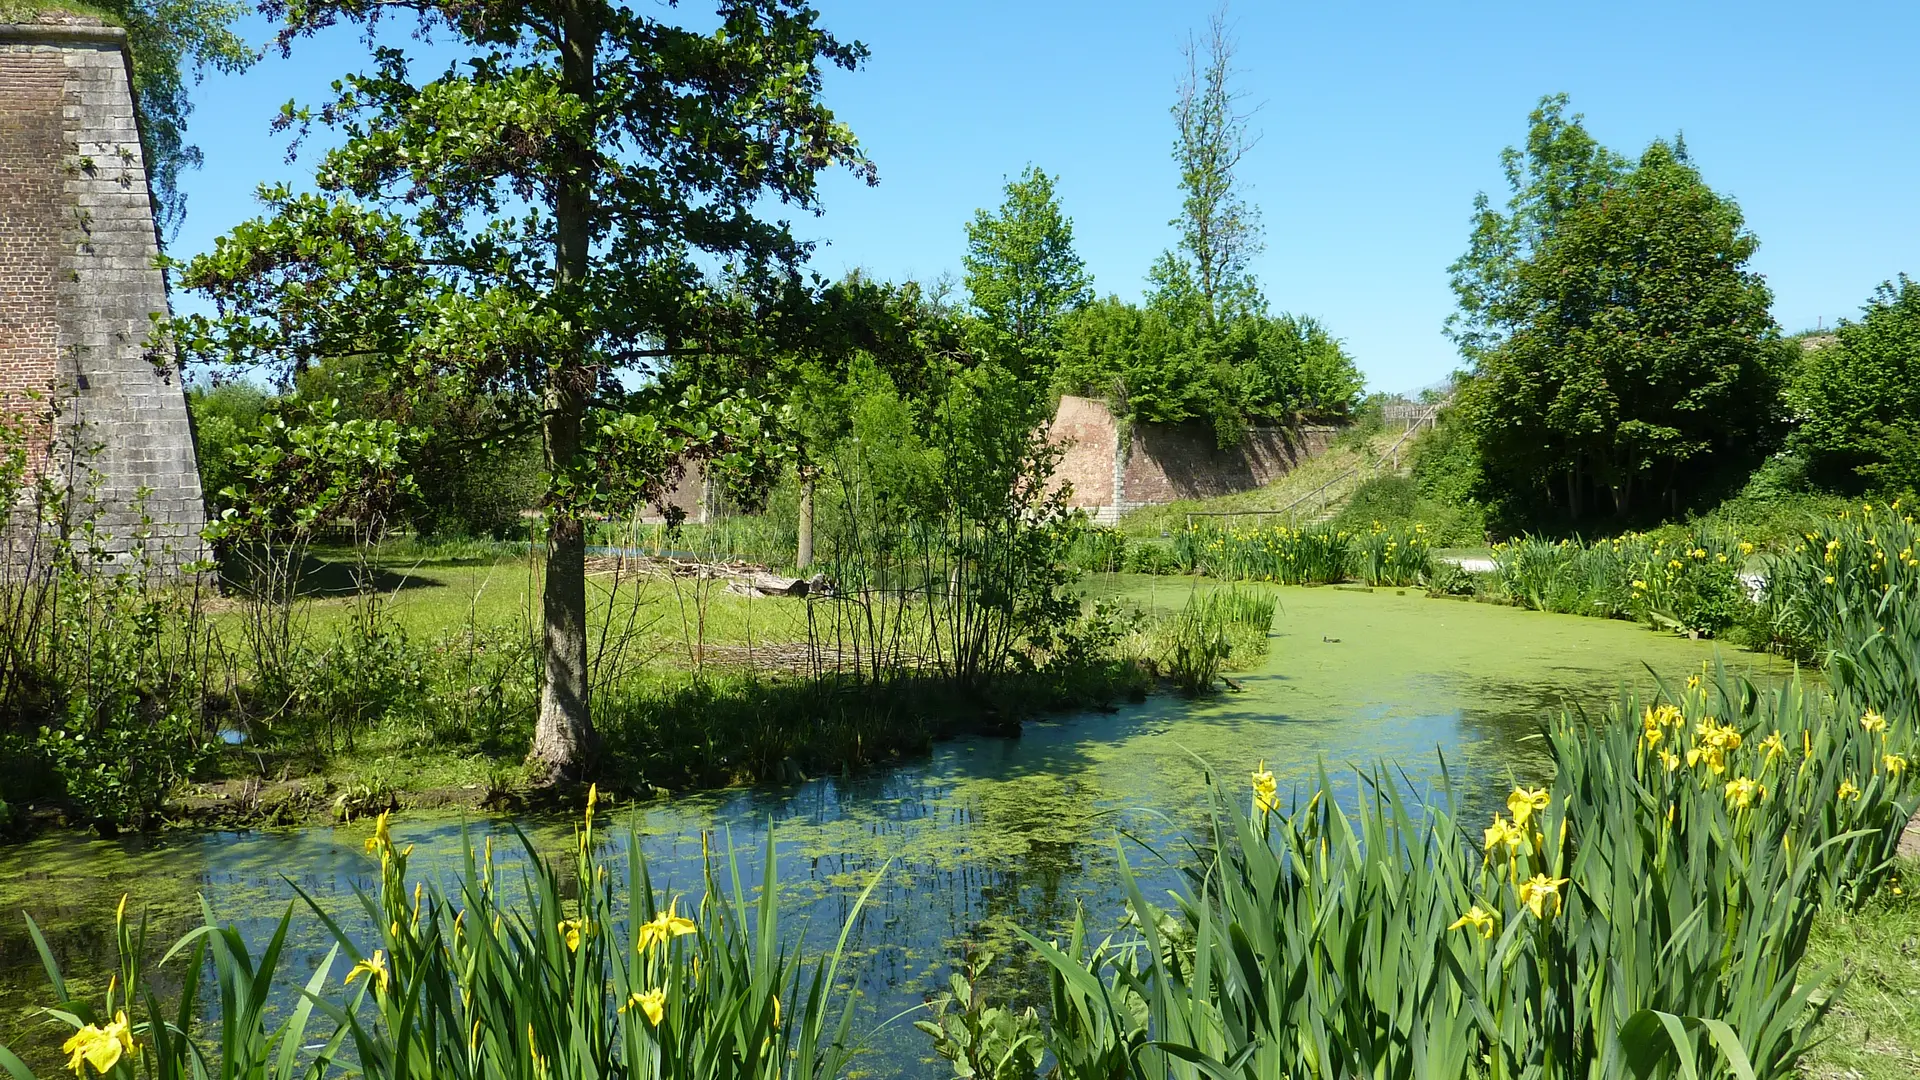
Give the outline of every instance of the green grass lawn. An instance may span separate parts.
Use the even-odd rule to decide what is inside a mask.
[[[1858,914],[1824,913],[1816,922],[1809,953],[1809,971],[1839,964],[1847,983],[1840,1001],[1823,1023],[1824,1040],[1804,1067],[1808,1076],[1840,1080],[1907,1080],[1920,1075],[1920,862],[1904,863],[1889,885]]]

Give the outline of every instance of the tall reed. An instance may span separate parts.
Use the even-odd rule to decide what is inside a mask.
[[[1625,699],[1605,725],[1568,715],[1548,734],[1559,771],[1550,789],[1516,788],[1484,831],[1459,822],[1446,804],[1415,807],[1385,769],[1362,777],[1357,811],[1342,809],[1324,772],[1312,796],[1283,809],[1272,773],[1253,772],[1250,806],[1219,794],[1205,858],[1171,912],[1159,909],[1126,877],[1132,937],[1091,947],[1079,926],[1064,947],[1024,937],[1050,967],[1052,1009],[1045,1034],[1063,1077],[1429,1077],[1433,1078],[1694,1077],[1784,1078],[1794,1074],[1838,988],[1834,972],[1804,969],[1808,930],[1822,902],[1848,902],[1870,890],[1888,866],[1889,844],[1920,800],[1906,767],[1916,747],[1912,722],[1884,723],[1845,690],[1835,700],[1795,685],[1767,694],[1721,671],[1645,707]]]
[[[380,866],[379,887],[358,897],[373,934],[360,939],[308,897],[307,904],[335,940],[330,952],[304,985],[293,986],[279,965],[295,914],[291,904],[258,955],[208,907],[205,926],[190,932],[149,966],[145,924],[116,917],[119,970],[102,999],[84,1000],[72,995],[38,928],[28,924],[46,967],[55,1003],[45,1011],[76,1071],[114,1077],[192,1080],[218,1075],[273,1080],[355,1074],[378,1080],[584,1077],[809,1078],[841,1076],[857,1046],[851,1035],[853,998],[836,981],[850,931],[872,889],[862,893],[832,950],[814,961],[800,957],[780,921],[774,840],[769,835],[757,897],[745,886],[734,851],[707,859],[704,896],[660,896],[632,836],[624,866],[614,871],[601,861],[591,793],[574,855],[558,864],[542,857],[523,836],[527,869],[508,885],[498,879],[491,842],[466,846],[464,869],[451,893],[408,877],[409,846],[395,843],[383,814],[367,847]],[[17,1052],[0,1047],[0,1066],[19,1079],[33,1076]],[[219,1008],[202,1016],[202,970],[210,970]],[[170,976],[183,980],[171,1003],[157,988]],[[293,1005],[281,1020],[269,1006],[290,992]]]

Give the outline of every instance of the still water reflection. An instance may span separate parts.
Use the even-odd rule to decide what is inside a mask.
[[[1020,739],[962,739],[938,746],[928,759],[861,777],[686,797],[620,808],[607,835],[616,855],[637,838],[659,885],[680,892],[698,889],[701,833],[738,847],[750,878],[756,879],[770,824],[792,922],[817,946],[837,933],[860,889],[886,869],[852,939],[867,1028],[918,1004],[971,943],[1006,944],[1014,926],[1055,934],[1083,905],[1095,928],[1111,928],[1118,914],[1116,864],[1122,850],[1153,897],[1176,884],[1179,863],[1205,805],[1204,762],[1212,763],[1237,793],[1254,763],[1264,760],[1285,785],[1309,783],[1323,763],[1350,805],[1356,788],[1350,766],[1389,762],[1422,797],[1438,787],[1443,758],[1463,801],[1491,805],[1510,779],[1544,779],[1539,725],[1562,705],[1601,710],[1625,688],[1650,688],[1654,673],[1679,680],[1716,654],[1710,644],[1669,639],[1629,625],[1379,592],[1283,589],[1269,659],[1236,677],[1243,690],[1193,704],[1169,696],[1117,710],[1030,724]],[[151,915],[159,938],[175,936],[197,922],[200,897],[259,941],[300,888],[336,913],[351,914],[353,888],[371,888],[376,867],[361,851],[361,825],[237,833],[190,833],[112,842],[50,835],[0,853],[0,1039],[45,1064],[58,1037],[37,1026],[31,1009],[45,1000],[39,963],[18,913],[30,912],[71,974],[105,972],[113,908],[124,892]],[[560,854],[572,843],[572,819],[469,820],[412,815],[396,822],[396,839],[415,845],[414,872],[446,879],[458,869],[463,830],[505,840],[516,823],[543,849]],[[924,1073],[925,1041],[903,1021],[875,1035],[863,1067],[880,1077]],[[1119,578],[1100,586],[1144,606],[1177,606],[1190,586]],[[312,919],[299,919],[299,952],[288,974],[302,982],[326,951]],[[1737,653],[1726,662],[1772,680],[1783,672],[1761,657]]]

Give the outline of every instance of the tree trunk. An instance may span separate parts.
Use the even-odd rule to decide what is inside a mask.
[[[544,781],[578,777],[585,771],[598,743],[590,715],[586,629],[585,534],[582,508],[572,505],[549,505],[548,558],[542,604],[545,681],[528,761],[544,772]],[[590,218],[594,166],[590,132],[584,139],[576,132],[555,197],[555,302],[566,310],[576,334],[583,325],[583,299],[579,293],[588,271],[591,245]],[[584,340],[557,346],[548,366],[544,426],[550,469],[557,480],[565,470],[577,468],[592,373],[583,360]],[[562,90],[590,108],[594,95],[594,67],[598,33],[581,2],[567,3],[563,11]]]
[[[803,467],[800,471],[800,487],[796,565],[797,571],[804,572],[814,559],[814,493],[815,479],[811,469]]]

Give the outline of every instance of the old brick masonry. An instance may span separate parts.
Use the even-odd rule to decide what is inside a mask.
[[[145,517],[152,520],[151,554],[172,565],[200,556],[204,509],[184,392],[172,356],[152,349],[152,316],[168,308],[131,93],[124,32],[62,14],[30,25],[0,25],[0,407],[31,425],[30,466],[72,486],[109,540],[109,550],[126,551]],[[55,404],[58,419],[49,427],[43,420]]]

